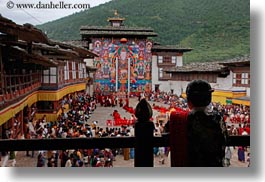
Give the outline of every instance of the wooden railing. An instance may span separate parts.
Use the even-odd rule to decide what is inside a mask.
[[[175,133],[172,133],[170,143],[170,134],[167,133],[162,135],[161,137],[153,137],[153,131],[154,127],[153,123],[147,120],[152,114],[150,105],[147,105],[147,103],[144,99],[140,101],[135,110],[136,112],[135,114],[138,120],[135,124],[135,137],[117,137],[95,138],[82,138],[50,139],[35,139],[7,140],[0,140],[0,151],[18,151],[41,150],[53,150],[76,149],[113,148],[135,148],[134,167],[154,167],[154,162],[153,147],[169,147],[175,150],[178,146],[181,149],[182,145],[176,146],[173,144],[172,140],[178,140],[178,138],[175,138]],[[229,136],[226,145],[229,146],[250,146],[250,136]],[[174,151],[172,150],[171,158],[171,162],[175,160],[172,158]],[[177,133],[182,131],[172,130]],[[176,167],[173,163],[172,167]],[[172,122],[177,122],[175,121],[169,121]]]
[[[135,167],[146,167],[149,163],[148,167],[152,167],[153,161],[153,152],[149,152],[147,157],[145,156],[145,161],[138,160],[140,155],[146,152],[146,147],[137,148],[137,141],[136,137],[108,137],[106,138],[68,138],[64,139],[60,138],[56,139],[31,139],[9,140],[0,140],[0,151],[14,151],[47,150],[81,149],[108,148],[135,148],[135,151],[139,151],[135,155]],[[141,141],[153,147],[169,147],[169,134],[163,134],[162,137],[153,137],[151,141],[145,141],[145,138],[140,138]],[[227,142],[227,146],[250,146],[250,136],[230,136]],[[150,159],[147,161],[148,157]]]

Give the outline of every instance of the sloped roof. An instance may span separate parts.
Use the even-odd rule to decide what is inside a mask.
[[[49,43],[49,40],[47,36],[40,30],[34,27],[33,25],[29,24],[19,25],[8,19],[3,17],[0,14],[0,32],[14,36],[18,37],[19,40],[23,40],[29,42],[36,42]]]
[[[157,32],[156,34],[153,29],[149,28],[139,27],[133,27],[121,26],[117,27],[107,26],[81,26],[80,30],[80,34],[82,35],[97,36],[111,35],[114,36],[130,35],[139,36],[157,36]]]
[[[180,67],[175,67],[167,69],[165,69],[165,72],[172,73],[196,72],[221,72],[227,70],[228,66],[239,65],[249,65],[250,63],[250,56],[248,55],[244,56],[235,58],[222,61],[206,62],[200,62],[187,64]]]
[[[232,65],[230,66],[235,65],[246,65],[250,64],[250,62],[251,60],[249,55],[245,55],[247,56],[238,57],[231,59],[223,61],[221,61],[218,63],[226,66]]]
[[[180,52],[188,52],[192,50],[192,48],[187,48],[179,47],[175,45],[155,45],[152,47],[152,51],[165,51]]]
[[[170,68],[165,70],[165,72],[173,73],[182,72],[220,72],[224,70],[225,68],[225,66],[221,65],[217,62],[206,62],[204,63],[192,63],[178,67],[176,67]]]

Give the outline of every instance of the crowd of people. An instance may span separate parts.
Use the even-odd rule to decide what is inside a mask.
[[[223,119],[226,124],[228,135],[250,135],[250,107],[243,105],[234,105],[230,104],[226,105],[218,103],[213,102],[208,106],[208,110],[211,111],[215,110],[222,113]],[[187,100],[181,97],[179,97],[170,93],[163,92],[157,93],[153,92],[149,98],[151,101],[158,102],[168,105],[168,107],[161,107],[153,103],[153,108],[161,112],[161,113],[165,113],[169,111],[171,107],[179,108],[185,111],[189,110]],[[240,146],[237,149],[237,153],[238,161],[243,163],[248,162],[250,167],[250,155],[249,148]],[[230,166],[230,159],[231,161],[233,151],[236,147],[227,146],[225,152],[225,157],[224,166]],[[164,127],[161,123],[157,123],[157,128],[162,128]],[[245,152],[247,152],[247,157],[245,157]]]
[[[134,134],[134,130],[133,126],[128,126],[124,125],[117,127],[107,127],[103,128],[98,126],[98,121],[90,121],[89,119],[97,107],[97,103],[102,104],[102,107],[112,107],[106,102],[111,97],[105,97],[106,101],[102,101],[103,97],[90,96],[90,95],[84,93],[80,93],[63,99],[63,104],[69,104],[70,108],[69,112],[64,112],[58,117],[57,121],[47,123],[45,115],[35,123],[31,120],[28,120],[27,125],[27,131],[25,134],[26,138],[37,138],[41,139],[48,138],[73,138],[80,137],[78,138],[105,137],[117,137],[130,136]],[[109,167],[113,166],[113,161],[116,155],[122,153],[122,149],[100,149],[96,148],[94,149],[80,149],[60,151],[39,151],[37,159],[38,159],[37,166],[42,168],[46,165],[49,167],[57,167],[59,160],[61,167],[101,167]],[[112,114],[114,118],[121,119],[121,117],[116,109]],[[32,157],[34,157],[34,151],[32,151]],[[28,150],[26,155],[30,156]]]
[[[118,106],[122,107],[129,112],[128,101],[123,102],[123,98],[119,100],[117,96],[105,96],[91,97],[81,92],[76,98],[71,98],[72,109],[66,114],[61,115],[56,122],[43,124],[45,123],[45,118],[37,123],[35,127],[36,134],[40,137],[45,138],[55,138],[62,137],[60,138],[83,137],[109,137],[134,136],[134,130],[133,126],[129,126],[123,125],[119,127],[109,127],[103,128],[97,127],[97,120],[90,124],[87,121],[96,108],[97,102],[103,107],[113,107]],[[87,166],[94,167],[108,167],[113,166],[113,161],[116,155],[122,153],[122,149],[93,149],[81,150],[77,149],[75,150],[57,151],[47,151],[47,165],[50,167],[58,165],[58,159],[60,159],[62,167],[70,167],[68,166],[79,167]],[[250,111],[249,107],[232,105],[222,105],[218,103],[212,103],[209,107],[210,111],[215,109],[223,113],[224,119],[227,124],[227,128],[230,135],[250,135],[250,119],[249,115]],[[184,110],[188,110],[187,102],[184,98],[169,94],[170,93],[161,92],[163,93],[154,93],[150,95],[149,100],[162,103],[168,105],[167,111],[168,110],[173,107],[178,107]],[[168,147],[159,147],[154,149],[154,155],[159,156],[162,164],[164,163],[165,159],[169,152]],[[155,125],[154,136],[160,136],[166,129],[166,122],[159,122],[154,119]],[[242,152],[242,147],[238,147],[238,160],[244,162],[245,162]],[[122,119],[118,111],[114,110],[112,114],[113,120]],[[44,159],[43,152],[40,152],[38,157],[38,164],[42,164],[46,162],[39,162]],[[158,106],[154,104],[152,109],[158,109]],[[133,111],[131,119],[136,120]],[[159,111],[164,110],[160,106]],[[140,97],[147,97],[144,94]],[[225,155],[228,156],[228,150]]]
[[[46,117],[44,114],[43,118],[34,122],[32,118],[25,118],[26,127],[25,138],[29,139],[32,138],[61,138],[88,137],[113,137],[134,136],[134,125],[121,125],[118,127],[98,127],[98,121],[90,121],[89,119],[93,113],[97,108],[97,104],[103,107],[121,107],[131,114],[131,118],[127,118],[130,120],[136,121],[133,108],[129,107],[128,97],[120,98],[116,95],[105,96],[103,95],[95,95],[91,96],[82,92],[71,95],[62,99],[62,106],[68,104],[70,109],[68,112],[64,112],[58,117],[57,121],[51,122],[46,122]],[[39,151],[37,157],[37,166],[42,167],[46,166],[51,167],[56,167],[60,165],[62,167],[112,167],[116,155],[124,152],[120,149],[112,149],[106,148],[100,149],[96,148],[94,149],[80,149],[57,151]],[[227,128],[230,135],[250,135],[250,107],[239,105],[222,105],[219,103],[211,103],[209,107],[210,110],[217,110],[223,113],[224,119],[227,124]],[[186,99],[177,96],[170,93],[162,92],[153,92],[150,94],[143,93],[140,97],[146,97],[149,101],[156,102],[168,105],[168,108],[164,107],[165,110],[169,110],[173,107],[177,107],[188,111],[188,105]],[[154,136],[161,136],[161,133],[166,132],[166,122],[162,123],[154,120],[155,127],[154,132]],[[161,158],[161,163],[164,163],[164,157],[169,154],[169,149],[166,147],[161,147],[157,148],[154,148],[154,154]],[[111,114],[114,120],[123,118],[116,109],[112,114]],[[34,157],[34,150],[29,155],[29,151],[25,154],[28,156]],[[158,106],[154,103],[153,108],[158,110]],[[245,159],[239,157],[239,161],[245,162]],[[243,149],[239,147],[238,150]]]

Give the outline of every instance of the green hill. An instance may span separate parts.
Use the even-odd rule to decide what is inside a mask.
[[[179,45],[183,47],[190,47],[195,49],[185,55],[185,62],[206,61],[220,60],[250,54],[250,2],[245,0],[222,0],[220,1],[206,0],[128,0],[114,0],[104,4],[57,20],[37,26],[47,33],[50,38],[58,40],[75,40],[80,39],[79,28],[83,25],[99,25],[103,26],[108,25],[107,18],[113,16],[114,10],[118,10],[120,16],[125,17],[125,26],[151,27],[160,35],[154,40],[162,44],[166,44]]]

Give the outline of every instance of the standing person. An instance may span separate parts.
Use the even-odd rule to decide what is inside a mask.
[[[66,167],[72,167],[73,163],[73,154],[70,154],[70,156],[67,160],[65,166]]]
[[[9,156],[7,151],[1,151],[0,155],[2,156],[0,156],[1,160],[0,163],[1,161],[1,167],[6,167],[7,165],[7,161],[8,163]]]
[[[245,154],[244,147],[240,146],[238,148],[238,161],[243,162],[244,164],[245,160]]]
[[[8,162],[9,157],[8,153],[9,155],[8,151],[2,151],[0,152],[0,156],[1,162],[0,160],[1,164],[1,167],[5,167],[7,166],[7,162]],[[2,139],[6,139],[10,138],[8,136],[8,131],[5,129],[3,129],[2,134]]]
[[[45,158],[43,154],[43,152],[39,152],[39,154],[37,158],[37,167],[45,167]]]
[[[225,154],[225,144],[227,133],[224,121],[222,115],[216,109],[210,110],[206,107],[210,105],[213,90],[208,82],[201,80],[194,80],[188,84],[186,91],[188,105],[191,110],[188,115],[187,133],[188,145],[188,166],[195,167],[222,167]]]
[[[248,153],[247,156],[248,167],[250,167],[251,163],[250,165],[250,153]]]
[[[235,149],[231,146],[227,146],[225,149],[225,158],[224,165],[225,167],[229,167],[231,165],[230,161],[232,157],[233,149]]]

